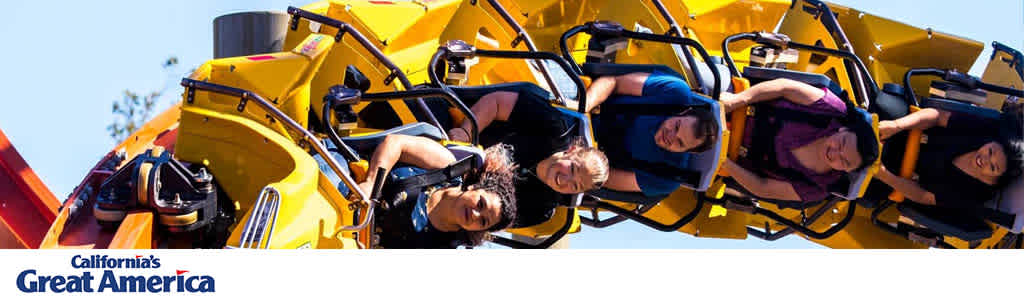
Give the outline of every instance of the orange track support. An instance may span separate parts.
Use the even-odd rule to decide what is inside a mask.
[[[0,248],[34,248],[38,247],[50,225],[56,218],[59,202],[52,193],[41,181],[15,149],[6,136],[0,130]]]

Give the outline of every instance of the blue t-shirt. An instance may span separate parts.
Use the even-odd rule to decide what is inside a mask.
[[[611,114],[610,113],[593,119],[598,144],[603,148],[622,146],[624,151],[606,151],[613,167],[619,162],[627,162],[631,160],[639,160],[683,168],[687,168],[690,157],[690,153],[674,153],[662,149],[655,143],[654,136],[662,122],[671,116],[637,116],[630,118],[626,116]],[[711,100],[692,93],[687,83],[677,75],[654,71],[645,81],[642,96],[612,95],[604,102],[610,104],[674,104],[697,105],[709,103]],[[639,186],[645,196],[654,196],[667,195],[679,187],[680,182],[670,179],[657,176],[634,168],[630,168],[635,174]],[[606,128],[625,128],[621,138],[614,133],[607,132]],[[631,157],[614,157],[623,152],[628,153]],[[610,124],[601,124],[605,122],[613,122]]]

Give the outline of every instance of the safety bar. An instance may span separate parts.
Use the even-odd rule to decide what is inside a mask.
[[[697,202],[692,210],[675,222],[671,224],[664,224],[646,217],[633,211],[619,207],[603,201],[594,201],[581,205],[584,207],[592,207],[606,210],[654,229],[664,232],[673,232],[686,225],[698,216],[704,205],[706,196],[701,193],[695,193]]]
[[[479,145],[478,137],[479,133],[476,116],[472,113],[471,109],[464,104],[450,89],[446,87],[440,88],[426,88],[403,91],[371,93],[361,95],[361,100],[370,102],[387,101],[391,99],[396,99],[410,97],[438,97],[443,99],[453,106],[459,109],[471,122],[472,129],[470,142],[474,145]]]
[[[673,16],[668,11],[660,0],[651,0],[652,3],[669,25],[669,30],[665,34],[670,36],[673,34],[678,37],[685,37],[685,35]],[[684,49],[683,54],[685,59],[693,74],[695,82],[703,83],[702,76],[697,70],[697,67],[695,59],[690,51],[685,51]]]
[[[574,207],[569,208],[565,222],[556,232],[539,243],[535,244],[531,244],[510,239],[495,235],[491,235],[491,242],[508,247],[518,249],[546,249],[566,235],[572,226],[574,218],[577,213],[577,209]]]
[[[722,48],[727,50],[730,43],[740,40],[747,40],[759,44],[776,47],[783,49],[790,48],[807,51],[818,54],[841,58],[845,61],[851,62],[857,68],[849,71],[850,79],[855,88],[855,92],[860,101],[858,102],[866,106],[870,105],[870,100],[879,92],[879,88],[861,59],[851,52],[840,50],[799,43],[791,41],[787,35],[775,33],[755,32],[737,34],[727,37],[723,42]],[[728,51],[723,51],[724,58],[731,72],[734,77],[741,77],[741,74]],[[862,80],[862,75],[867,80]]]
[[[335,36],[335,41],[340,42],[346,33],[353,37],[360,45],[379,61],[388,68],[391,73],[384,79],[384,84],[387,85],[396,78],[401,82],[405,90],[410,90],[413,86],[406,74],[379,49],[360,32],[349,24],[342,21],[331,18],[294,7],[289,6],[287,11],[292,17],[290,23],[290,30],[297,30],[299,19],[302,18],[328,26],[336,28],[338,32]],[[440,129],[443,136],[448,139],[443,127],[422,99],[417,99],[417,104],[419,108],[433,125]]]
[[[715,77],[712,92],[713,99],[717,101],[720,97],[722,86],[721,78],[717,68],[715,67],[709,54],[699,42],[688,38],[654,34],[643,33],[627,30],[618,24],[606,22],[588,22],[584,24],[573,27],[561,35],[560,44],[562,54],[572,65],[578,75],[584,75],[581,69],[571,54],[567,43],[568,39],[582,32],[592,35],[599,34],[609,36],[656,42],[673,44],[678,45],[684,48],[689,47],[697,50],[712,73]],[[698,82],[702,89],[705,88],[701,82]],[[699,70],[693,69],[694,74]]]
[[[939,77],[943,80],[971,90],[978,89],[1018,97],[1024,97],[1024,90],[1019,90],[1008,87],[982,82],[980,78],[953,70],[947,70],[932,68],[917,68],[906,71],[904,78],[904,93],[905,101],[916,106],[920,106],[918,103],[917,98],[910,83],[911,77],[919,75],[931,75]]]
[[[532,39],[525,29],[519,24],[497,0],[487,0],[488,3],[511,28],[515,31],[517,36],[512,42],[510,46],[514,48],[518,46],[518,43],[523,42],[529,51],[535,52],[539,51]],[[538,61],[534,61],[545,80],[550,87],[555,97],[559,99],[563,99],[561,92],[557,87],[557,85],[550,73],[546,65]]]
[[[358,200],[352,202],[368,209],[372,215],[374,201],[361,190],[356,182],[348,173],[343,171],[340,164],[317,139],[314,135],[262,97],[256,93],[242,89],[186,78],[182,78],[181,84],[186,90],[189,103],[194,95],[194,91],[198,90],[222,94],[241,98],[238,110],[243,110],[247,102],[252,101],[283,124],[286,129],[296,132],[301,136],[301,140],[305,142],[316,152],[323,157],[330,167],[342,180],[349,189],[357,196]],[[357,231],[365,228],[370,218],[356,226],[346,226],[340,231]]]
[[[489,50],[477,49],[459,40],[453,40],[438,48],[438,50],[433,56],[430,61],[428,74],[433,85],[439,87],[446,88],[446,86],[440,78],[435,67],[446,65],[448,59],[457,58],[487,57],[492,58],[526,59],[549,60],[556,62],[566,73],[576,86],[578,102],[579,104],[578,111],[581,113],[586,113],[586,87],[581,79],[577,76],[572,76],[576,73],[566,60],[554,53],[538,51],[539,52],[503,50]]]

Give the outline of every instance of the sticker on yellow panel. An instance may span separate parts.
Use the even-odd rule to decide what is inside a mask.
[[[315,34],[306,38],[293,52],[303,55],[310,58],[313,58],[318,56],[332,46],[333,43],[328,41],[329,37],[324,35]]]

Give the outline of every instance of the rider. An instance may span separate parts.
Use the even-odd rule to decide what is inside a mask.
[[[516,211],[516,201],[512,182],[517,168],[504,146],[499,145],[485,150],[482,171],[452,178],[418,187],[394,190],[385,185],[383,196],[379,199],[382,203],[375,212],[375,220],[381,236],[380,245],[385,248],[454,248],[460,246],[477,246],[484,240],[486,233],[504,229],[514,222]],[[385,137],[375,150],[370,160],[367,180],[358,185],[369,196],[379,168],[383,168],[389,174],[385,181],[391,182],[404,178],[451,166],[457,162],[454,153],[430,138],[393,134]],[[341,192],[347,195],[348,189],[340,185]],[[324,170],[323,159],[316,157]],[[399,162],[406,166],[395,167]]]
[[[772,110],[762,116],[764,122],[749,121],[743,136],[743,143],[749,150],[746,156],[738,162],[728,160],[723,164],[724,175],[730,176],[751,193],[761,198],[791,201],[820,201],[827,197],[830,185],[838,181],[846,173],[867,167],[878,157],[879,151],[873,129],[865,122],[841,122],[855,108],[841,99],[826,88],[817,88],[804,83],[788,79],[776,79],[757,84],[738,94],[723,93],[720,99],[726,112],[758,102],[771,101],[766,108]],[[777,131],[772,134],[767,133],[753,134],[756,126],[774,127]],[[814,116],[824,116],[826,121],[819,124],[804,120],[819,119]],[[794,117],[783,118],[783,114]]]
[[[608,161],[604,154],[595,148],[586,146],[578,136],[577,120],[551,106],[546,92],[519,92],[497,91],[482,96],[471,108],[476,117],[483,136],[484,145],[488,146],[489,140],[497,140],[512,147],[515,162],[522,166],[515,182],[518,205],[517,221],[512,227],[527,227],[546,222],[552,215],[555,207],[572,195],[600,187],[608,179]],[[496,121],[503,122],[511,129],[512,133],[496,138],[487,138],[488,132],[483,130]],[[448,133],[453,140],[469,141],[468,132],[471,127],[468,119],[459,126],[452,128]]]
[[[873,184],[869,189],[870,194],[883,197],[894,189],[900,192],[913,202],[951,208],[980,208],[984,202],[993,198],[997,190],[1021,175],[1024,161],[1024,142],[1021,138],[1021,116],[1019,111],[1003,113],[999,120],[981,118],[970,114],[946,111],[933,108],[926,108],[897,119],[879,122],[880,137],[887,140],[883,153],[883,169],[875,176],[889,187]],[[948,139],[931,139],[920,148],[919,160],[926,163],[917,164],[916,171],[919,177],[917,182],[893,174],[887,169],[900,166],[907,135],[898,133],[911,129],[921,129],[931,136],[955,137]]]
[[[712,100],[693,94],[686,82],[676,75],[655,71],[651,73],[632,73],[615,76],[605,76],[595,79],[587,92],[587,112],[595,112],[592,116],[597,142],[608,155],[613,168],[605,187],[616,191],[641,192],[647,196],[664,196],[677,189],[681,182],[673,178],[667,178],[645,171],[640,165],[660,164],[682,169],[687,168],[691,153],[703,152],[711,148],[716,141],[719,127],[716,117],[708,107]],[[657,107],[668,104],[689,108],[666,114],[646,114],[621,108],[625,106],[642,105]]]

